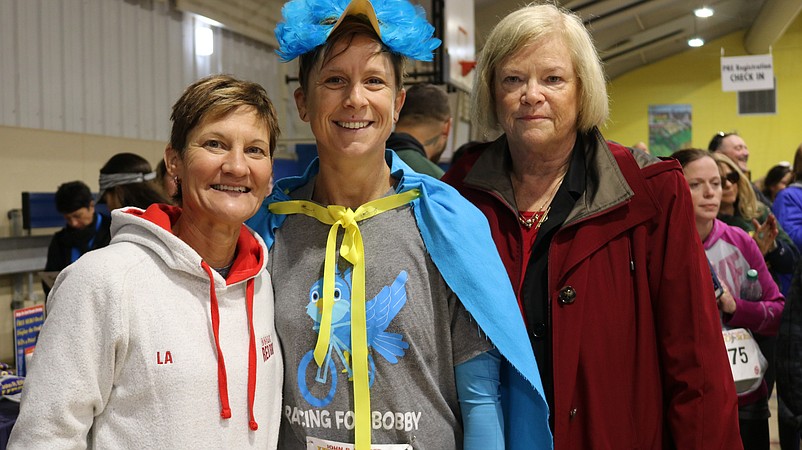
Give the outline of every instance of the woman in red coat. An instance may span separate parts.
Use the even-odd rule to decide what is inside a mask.
[[[579,17],[550,5],[527,6],[502,19],[488,38],[478,63],[473,102],[476,123],[485,133],[504,132],[496,141],[469,151],[443,178],[479,207],[487,217],[518,298],[549,401],[556,449],[630,448],[739,449],[737,403],[721,333],[709,269],[696,231],[688,188],[679,165],[604,141],[597,128],[608,116],[605,80],[596,50]]]

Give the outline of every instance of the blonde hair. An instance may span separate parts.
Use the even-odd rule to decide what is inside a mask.
[[[736,197],[735,204],[737,211],[741,217],[747,220],[751,220],[758,217],[758,203],[753,189],[749,180],[739,168],[737,164],[729,157],[719,152],[712,152],[711,155],[719,167],[720,172],[722,165],[726,165],[732,172],[736,172],[740,176],[737,183],[738,189],[738,193]]]
[[[605,77],[601,62],[591,37],[580,18],[576,14],[549,4],[531,4],[509,14],[496,25],[488,37],[477,63],[477,72],[474,82],[472,101],[472,111],[474,123],[485,136],[499,131],[498,117],[495,110],[494,91],[495,73],[498,67],[505,59],[527,46],[552,35],[559,36],[570,52],[573,65],[579,81],[579,108],[577,127],[581,132],[586,132],[603,124],[608,118],[609,108]]]

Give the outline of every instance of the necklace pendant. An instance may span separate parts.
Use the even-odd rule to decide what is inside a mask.
[[[545,217],[548,211],[540,210],[535,212],[534,212],[532,216],[528,218],[522,213],[519,213],[518,217],[519,223],[529,231],[535,224],[537,230],[540,226],[540,225],[545,219]]]
[[[533,217],[528,219],[523,216],[523,215],[519,214],[518,218],[521,225],[522,225],[527,229],[532,229],[530,228],[534,225],[537,216],[533,216]]]
[[[536,230],[540,230],[539,229],[544,222],[548,219],[548,214],[550,210],[550,205],[549,208],[548,206],[544,212],[543,210],[537,221]]]

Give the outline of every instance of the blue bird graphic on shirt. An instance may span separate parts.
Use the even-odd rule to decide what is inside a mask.
[[[390,286],[384,286],[379,293],[366,303],[366,314],[367,342],[368,346],[384,357],[389,362],[395,365],[404,354],[409,344],[403,340],[403,335],[386,331],[387,327],[406,303],[407,297],[405,286],[408,276],[407,271],[401,271]],[[342,274],[338,268],[335,273],[334,302],[332,310],[332,345],[337,345],[350,354],[351,350],[351,329],[350,325],[351,289],[351,268],[346,269]],[[319,332],[321,311],[319,301],[322,297],[323,279],[321,278],[311,287],[306,312],[314,321],[313,329]]]

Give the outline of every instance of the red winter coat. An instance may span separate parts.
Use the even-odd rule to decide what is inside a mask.
[[[550,406],[554,424],[554,449],[740,449],[736,394],[722,337],[709,268],[696,230],[689,188],[678,163],[654,158],[613,143],[606,143],[596,129],[585,137],[586,189],[551,242],[548,255],[548,292],[552,338],[554,401]],[[520,286],[521,231],[505,161],[510,157],[504,136],[497,141],[467,153],[443,177],[485,214],[513,285]]]

